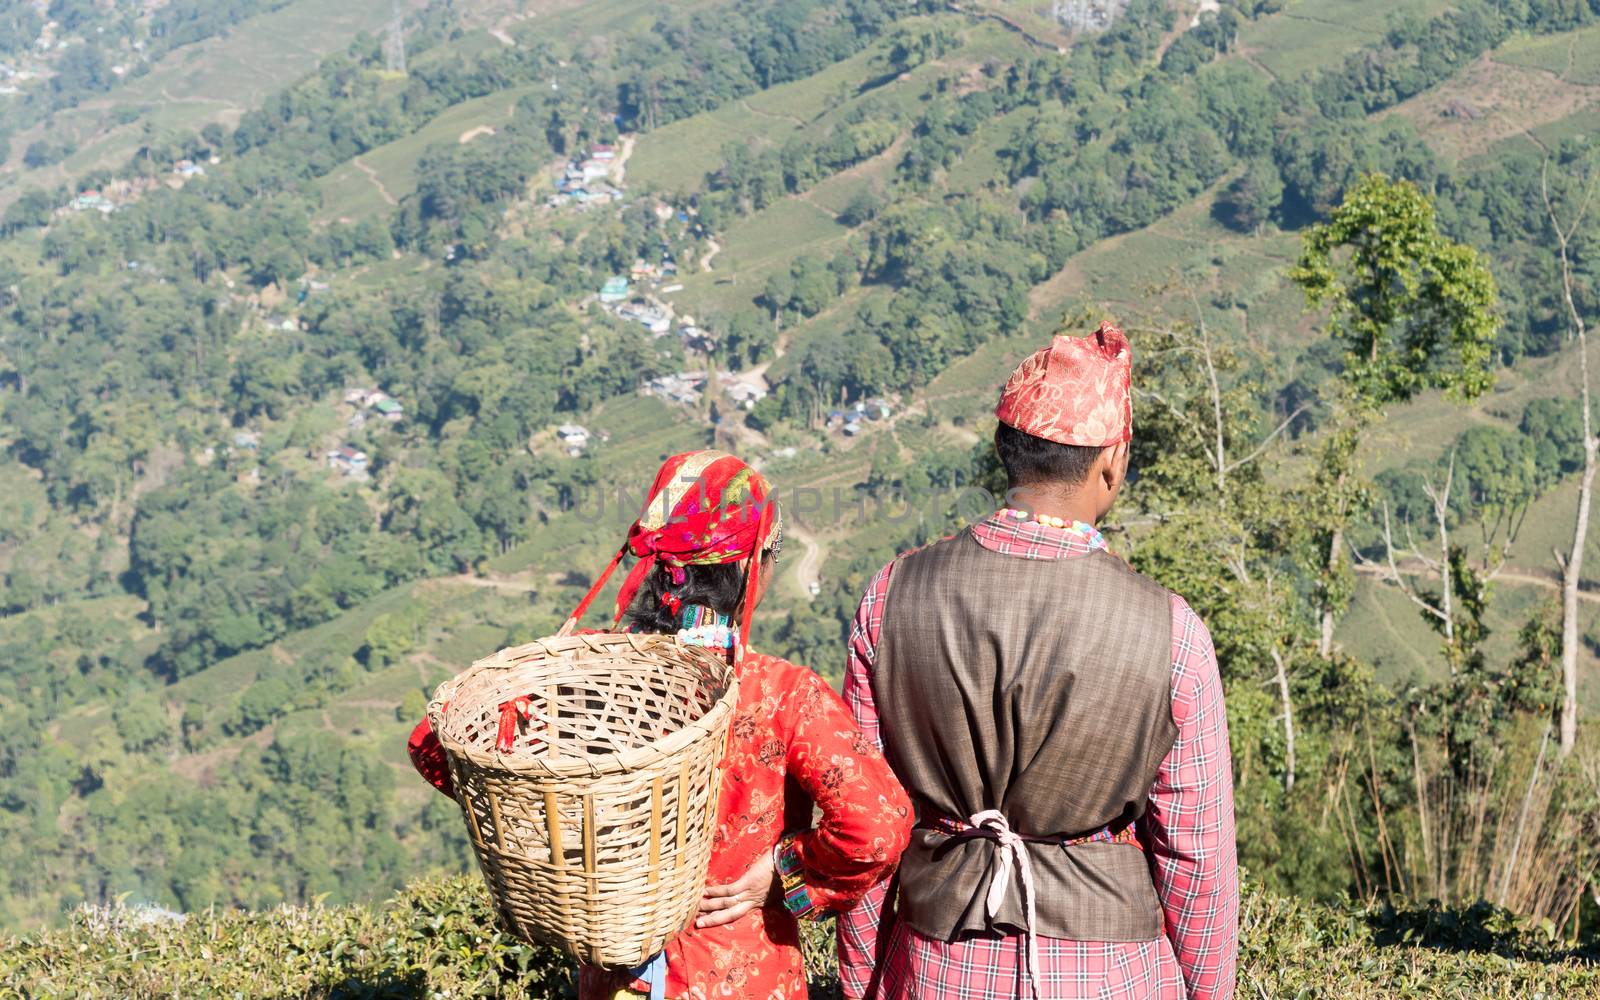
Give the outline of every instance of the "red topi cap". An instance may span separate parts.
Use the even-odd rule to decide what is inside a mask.
[[[1123,332],[1107,320],[1090,336],[1079,338],[1057,335],[1050,346],[1039,350],[1023,361],[1007,380],[994,413],[1000,421],[1020,431],[1061,444],[1090,447],[1108,447],[1129,441],[1132,433],[1131,392],[1131,346]]]

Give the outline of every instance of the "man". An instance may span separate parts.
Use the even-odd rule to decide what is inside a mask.
[[[1121,332],[1107,322],[1088,338],[1059,337],[1016,369],[1000,395],[995,443],[1009,481],[1006,509],[956,535],[902,556],[877,574],[857,609],[843,692],[865,734],[878,741],[917,808],[918,825],[895,879],[875,890],[838,925],[841,972],[846,997],[929,1000],[1013,997],[1208,1000],[1232,996],[1235,974],[1238,898],[1230,758],[1221,683],[1209,632],[1187,604],[1109,555],[1097,529],[1124,484],[1131,436],[1131,348]]]

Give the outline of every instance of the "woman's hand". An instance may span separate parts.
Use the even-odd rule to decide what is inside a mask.
[[[774,889],[775,867],[771,851],[763,851],[746,873],[734,882],[718,886],[708,886],[704,891],[695,927],[703,929],[732,923],[764,904]]]

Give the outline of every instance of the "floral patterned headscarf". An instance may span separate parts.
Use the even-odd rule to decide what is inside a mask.
[[[674,583],[684,582],[684,566],[724,564],[748,559],[767,546],[778,530],[777,506],[765,477],[737,457],[718,451],[706,450],[671,456],[658,471],[640,517],[629,529],[625,548],[640,559],[621,585],[617,600],[618,617],[626,611],[643,582],[658,563],[668,567]]]

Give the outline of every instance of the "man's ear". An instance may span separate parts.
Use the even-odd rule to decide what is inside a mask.
[[[1126,472],[1126,458],[1128,451],[1128,444],[1124,442],[1103,449],[1099,471],[1100,477],[1107,491],[1114,491],[1119,488]]]

